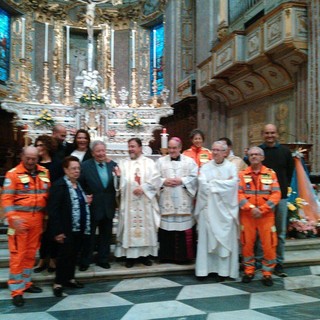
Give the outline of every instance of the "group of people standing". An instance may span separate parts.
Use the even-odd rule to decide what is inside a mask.
[[[64,126],[56,126],[52,133],[57,145],[55,152],[43,151],[44,139],[38,138],[34,146],[29,146],[23,150],[20,164],[7,173],[3,187],[2,202],[9,224],[8,230],[10,257],[9,286],[15,306],[23,306],[23,292],[42,292],[30,281],[41,236],[48,253],[54,253],[56,273],[53,289],[54,296],[62,297],[64,287],[79,288],[84,286],[74,278],[77,263],[80,271],[85,271],[93,261],[100,267],[110,269],[110,250],[114,215],[117,206],[119,210],[114,257],[125,258],[125,265],[128,269],[140,262],[147,266],[152,266],[152,257],[158,257],[161,262],[186,263],[196,260],[196,276],[200,279],[214,272],[220,279],[239,277],[239,236],[241,243],[244,271],[243,282],[248,283],[254,276],[256,260],[261,260],[264,285],[272,285],[271,275],[275,267],[279,275],[285,276],[283,265],[286,213],[284,209],[286,198],[286,189],[290,183],[293,167],[291,153],[277,142],[277,131],[274,125],[265,125],[263,133],[264,144],[259,147],[251,147],[248,152],[250,165],[247,169],[243,160],[233,154],[231,142],[227,137],[213,143],[211,151],[203,147],[204,135],[198,128],[191,133],[192,147],[182,153],[182,141],[177,137],[172,137],[168,143],[168,155],[159,158],[156,162],[142,154],[142,142],[138,137],[128,140],[129,157],[116,163],[107,157],[106,144],[101,141],[93,141],[90,145],[90,137],[85,130],[80,129],[76,134],[73,146],[65,142],[66,132]],[[58,174],[59,160],[64,173]],[[47,226],[43,234],[43,220]],[[45,255],[39,255],[44,261]]]

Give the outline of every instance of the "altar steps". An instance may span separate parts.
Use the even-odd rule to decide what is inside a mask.
[[[93,264],[90,267],[87,271],[83,272],[77,271],[77,277],[86,281],[98,281],[104,279],[115,279],[131,277],[155,276],[171,274],[194,273],[194,263],[181,265],[166,263],[159,263],[155,260],[152,266],[148,267],[137,263],[134,267],[129,269],[124,266],[124,261],[112,261],[110,269],[103,269]],[[286,254],[285,267],[290,266],[299,266],[320,265],[320,238],[313,238],[315,239],[287,240],[286,247]],[[0,286],[5,286],[8,277],[9,253],[7,247],[7,241],[6,236],[2,234],[0,237]],[[33,274],[33,279],[38,282],[52,282],[54,275],[45,271],[39,274]]]

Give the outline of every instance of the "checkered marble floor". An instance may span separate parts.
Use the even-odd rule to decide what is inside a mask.
[[[313,266],[309,267],[301,267],[287,268],[288,278],[282,278],[274,277],[274,287],[264,287],[261,282],[261,275],[257,274],[254,280],[248,284],[242,284],[240,280],[218,283],[214,278],[209,277],[202,281],[197,280],[193,275],[172,275],[157,277],[149,277],[86,283],[83,289],[66,290],[64,296],[60,298],[54,297],[50,285],[43,285],[43,294],[25,294],[26,304],[20,308],[15,308],[11,303],[8,289],[0,289],[0,319],[17,320],[75,319],[79,320],[104,319],[142,320],[149,319],[177,319],[182,320],[189,319],[196,320],[200,319],[219,320],[269,320],[276,319],[291,320],[320,319],[320,266]]]

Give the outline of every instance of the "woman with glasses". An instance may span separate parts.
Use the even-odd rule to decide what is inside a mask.
[[[50,223],[50,233],[58,245],[57,266],[56,275],[53,287],[53,292],[56,297],[62,297],[64,287],[73,288],[82,288],[84,285],[75,280],[75,271],[78,254],[81,250],[85,256],[90,251],[90,221],[89,202],[81,186],[78,181],[80,174],[80,162],[78,158],[73,156],[68,156],[63,161],[63,167],[65,176],[56,181],[51,187],[48,202],[48,211]]]
[[[48,135],[41,135],[36,138],[35,142],[35,146],[38,150],[39,156],[39,164],[49,170],[51,183],[63,176],[62,164],[54,155],[57,149],[57,144],[56,140],[52,137]],[[55,271],[55,245],[50,239],[47,230],[42,233],[40,252],[40,259],[37,267],[33,269],[35,273],[39,273],[47,269],[50,273]]]

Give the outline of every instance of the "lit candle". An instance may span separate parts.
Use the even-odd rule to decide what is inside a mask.
[[[111,29],[111,34],[110,47],[111,59],[110,64],[111,62],[111,68],[114,68],[114,29]]]
[[[153,68],[156,68],[157,61],[156,60],[156,49],[157,45],[156,41],[157,43],[156,34],[156,30],[153,30]]]
[[[135,68],[135,34],[136,30],[132,30],[132,68]]]
[[[161,135],[160,133],[161,137],[161,148],[168,148],[168,135],[166,129],[167,128],[163,128]]]
[[[48,62],[48,40],[49,42],[48,35],[48,31],[49,27],[48,23],[45,23],[45,41],[44,56],[44,62]]]
[[[25,36],[25,19],[26,18],[22,17],[21,34],[22,39],[21,50],[21,59],[25,59],[25,39],[26,41]]]
[[[66,26],[66,63],[69,64],[70,64],[70,26]]]

